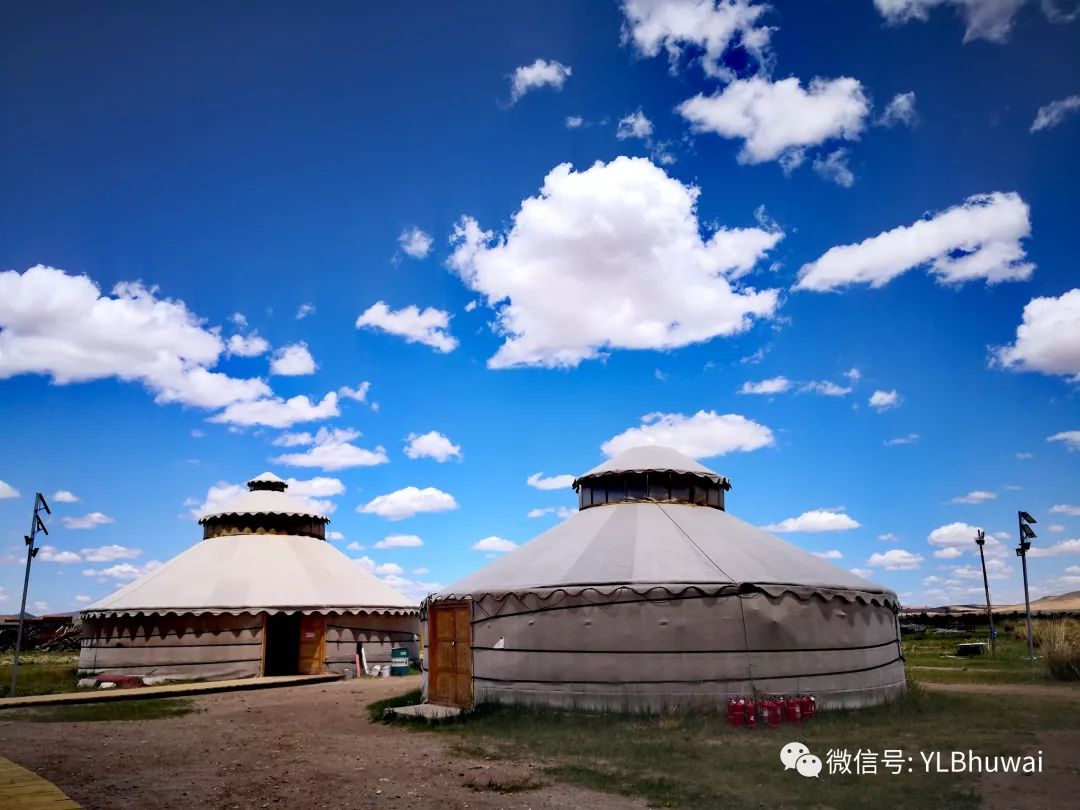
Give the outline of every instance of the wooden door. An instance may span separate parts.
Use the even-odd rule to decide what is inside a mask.
[[[323,674],[323,663],[325,656],[325,616],[313,614],[302,616],[300,622],[300,636],[297,672],[302,675],[310,675]]]
[[[470,610],[467,602],[450,605],[443,605],[429,610],[430,649],[429,702],[465,708],[472,705],[472,667]]]

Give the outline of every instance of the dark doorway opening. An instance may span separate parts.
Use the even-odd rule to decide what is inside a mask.
[[[301,615],[297,613],[292,615],[278,614],[268,616],[266,624],[266,636],[264,670],[265,676],[292,675],[298,674],[300,640],[300,629]]]

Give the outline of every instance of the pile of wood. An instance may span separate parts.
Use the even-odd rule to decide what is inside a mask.
[[[81,628],[74,625],[69,625],[58,630],[49,640],[39,644],[36,649],[42,651],[72,651],[80,649],[80,640]]]

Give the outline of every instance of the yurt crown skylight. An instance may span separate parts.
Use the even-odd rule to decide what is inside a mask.
[[[724,510],[724,494],[731,486],[729,480],[695,461],[669,448],[646,446],[629,449],[586,473],[573,482],[579,496],[579,510],[609,504],[642,502],[690,504]]]
[[[288,483],[272,473],[265,473],[247,482],[249,490],[220,510],[203,516],[200,520],[204,530],[203,539],[222,536],[253,534],[266,534],[311,537],[325,541],[325,525],[329,522],[329,518],[313,511],[301,502],[285,493]]]

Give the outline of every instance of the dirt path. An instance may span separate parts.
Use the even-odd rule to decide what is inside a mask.
[[[535,790],[504,794],[490,787],[531,781],[546,782],[530,766],[471,759],[450,750],[451,739],[367,722],[366,705],[418,686],[418,677],[354,681],[326,685],[193,697],[201,711],[181,717],[160,720],[86,723],[32,723],[0,717],[0,753],[50,779],[88,810],[145,810],[149,808],[361,808],[530,808],[548,810],[645,808],[645,803],[547,782]]]
[[[1065,685],[1020,683],[1006,684],[960,683],[937,683],[921,681],[921,686],[931,691],[977,694],[1021,695],[1029,697],[1045,697],[1072,700],[1080,702],[1080,687]]]

